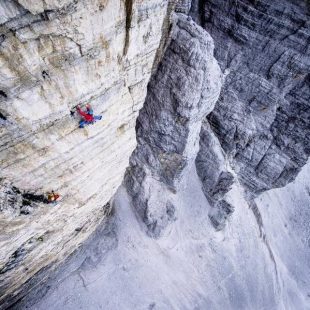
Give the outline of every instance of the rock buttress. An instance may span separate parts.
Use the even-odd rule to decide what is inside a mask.
[[[129,193],[133,199],[133,203],[137,213],[146,226],[148,233],[152,236],[158,237],[169,222],[175,219],[177,212],[172,202],[173,193],[177,190],[178,183],[186,166],[195,159],[198,149],[198,142],[202,119],[212,110],[220,92],[222,74],[213,55],[213,40],[202,28],[185,15],[178,13],[170,38],[170,42],[156,72],[149,83],[147,98],[137,120],[136,128],[138,145],[133,154],[130,161],[130,166],[125,177],[125,183]]]

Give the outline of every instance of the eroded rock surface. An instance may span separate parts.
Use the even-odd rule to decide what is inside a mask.
[[[210,202],[217,180],[223,168],[219,166],[219,162],[233,170],[237,178],[246,190],[246,194],[250,200],[266,190],[284,186],[294,179],[310,155],[309,125],[310,121],[310,108],[309,104],[310,94],[310,51],[309,46],[310,33],[309,8],[304,1],[284,1],[277,3],[262,0],[253,2],[215,1],[209,0],[202,5],[200,1],[191,1],[190,15],[209,32],[215,41],[215,55],[225,76],[225,80],[218,102],[202,128],[199,154],[196,161],[197,171],[202,181],[205,194]],[[216,202],[211,199],[211,203],[215,208],[211,213],[212,223],[221,222],[223,212]],[[213,147],[218,142],[220,146],[219,151]],[[218,219],[214,222],[214,214],[219,215]],[[224,198],[225,190],[220,196]],[[224,188],[229,189],[225,184]]]
[[[249,308],[254,304],[259,308],[307,305],[307,278],[295,274],[302,272],[287,256],[283,240],[276,237],[289,225],[295,233],[297,224],[286,211],[274,229],[274,219],[270,216],[264,228],[264,215],[274,213],[263,211],[253,199],[264,191],[285,185],[293,180],[309,157],[309,12],[306,2],[292,0],[278,3],[265,0],[251,1],[183,0],[169,4],[165,1],[19,1],[1,2],[1,56],[0,123],[2,127],[0,157],[3,168],[0,199],[5,202],[0,214],[4,229],[1,246],[6,249],[1,258],[0,273],[1,287],[8,305],[15,301],[21,283],[50,263],[68,256],[111,209],[106,203],[122,179],[129,155],[135,146],[134,133],[135,118],[144,100],[147,82],[152,69],[158,67],[149,84],[147,97],[136,124],[138,146],[131,157],[124,181],[136,214],[151,237],[160,237],[170,223],[176,229],[159,241],[143,237],[127,203],[123,204],[119,220],[123,230],[123,246],[107,268],[115,276],[115,260],[120,259],[117,266],[120,277],[113,284],[126,283],[133,290],[132,278],[149,293],[145,274],[138,276],[136,272],[150,258],[152,272],[158,277],[157,258],[163,254],[164,268],[173,273],[173,292],[168,292],[165,301],[175,294],[179,308],[185,304],[234,309]],[[179,274],[167,262],[173,248],[179,264],[179,246],[174,240],[180,240],[180,249],[189,246],[184,257],[186,273],[184,289],[198,284],[187,258],[195,255],[198,276],[203,276],[195,296],[185,297],[179,289]],[[104,113],[103,121],[82,131],[77,129],[77,120],[71,117],[69,112],[78,102],[85,103],[90,99],[97,114]],[[62,192],[62,202],[52,209],[32,199],[51,188]],[[71,274],[75,279],[62,284],[71,298],[71,284],[81,284],[83,293],[98,280],[96,269],[86,282],[80,274]],[[307,253],[297,234],[289,243],[291,249],[297,249],[307,268]],[[178,13],[174,19],[163,59],[159,62],[169,30],[169,11],[175,6]],[[59,295],[65,300],[58,303],[67,304],[67,295],[62,296],[62,286],[56,286],[48,303],[51,309]],[[306,211],[308,194],[303,192],[302,209],[306,215],[298,214],[297,218],[309,218]],[[135,295],[125,289],[126,302],[136,304]],[[109,297],[96,295],[98,308],[108,301]],[[233,226],[221,232],[213,230],[222,230],[234,211]],[[152,243],[156,251],[148,257],[143,256]],[[87,308],[93,292],[89,298],[78,300]],[[306,225],[302,223],[302,238],[307,239]],[[100,247],[95,246],[96,259],[101,260]],[[127,276],[127,263],[133,265],[131,277]],[[31,193],[26,198],[27,207],[23,213],[24,193]],[[189,220],[190,224],[185,230],[189,243],[181,235]],[[294,212],[299,212],[293,191]],[[187,174],[188,180],[182,180],[188,166],[192,168]],[[211,259],[201,267],[203,256]],[[181,207],[182,222],[176,222]],[[115,293],[115,286],[105,288]],[[137,299],[146,301],[144,293]],[[39,279],[45,278],[45,273],[39,273]],[[165,271],[162,284],[167,284]],[[281,201],[276,212],[285,204]],[[40,308],[46,307],[43,299]]]
[[[134,127],[138,112],[145,99],[147,85],[154,63],[161,55],[169,24],[171,4],[163,0],[132,1],[114,0],[59,1],[53,0],[30,1],[26,0],[13,1],[0,0],[0,126],[1,198],[0,221],[1,225],[0,242],[0,302],[9,295],[13,301],[21,285],[40,270],[53,262],[59,262],[70,254],[95,228],[107,212],[106,204],[122,181],[129,158],[136,144]],[[78,128],[79,117],[70,115],[70,110],[79,103],[83,104],[91,103],[96,114],[102,114],[104,119],[82,129]],[[48,205],[41,201],[24,200],[23,193],[30,193],[36,197],[52,190],[61,194],[61,201],[56,205]]]
[[[227,74],[218,103],[208,118],[209,123],[238,174],[239,180],[251,193],[256,194],[269,189],[283,186],[294,179],[310,155],[310,108],[309,104],[310,86],[310,44],[310,22],[309,8],[305,1],[283,1],[279,3],[262,0],[253,2],[215,1],[210,0],[205,2],[202,23],[216,41],[215,56],[221,67]]]
[[[232,213],[233,206],[225,207],[229,203],[225,198],[235,180],[242,183],[249,200],[266,190],[283,186],[292,181],[306,162],[310,154],[309,139],[310,128],[309,89],[310,64],[309,59],[309,13],[306,3],[286,1],[280,4],[271,4],[267,1],[245,2],[238,4],[233,1],[190,1],[184,0],[178,2],[176,10],[192,17],[197,25],[201,25],[216,41],[215,56],[224,72],[225,80],[220,97],[214,109],[207,118],[200,134],[200,148],[196,161],[197,172],[201,179],[204,192],[209,202],[215,208],[210,215],[219,214],[218,224],[223,229],[222,219]],[[150,206],[148,190],[140,190],[144,186],[151,191],[152,185],[145,181],[148,174],[143,167],[151,166],[152,174],[165,187],[175,190],[174,183],[178,180],[180,173],[191,160],[187,157],[183,160],[174,155],[168,160],[166,155],[161,159],[167,166],[160,164],[152,157],[158,148],[165,150],[176,142],[181,145],[190,141],[179,132],[177,119],[175,125],[170,127],[161,111],[168,105],[175,105],[164,97],[160,98],[167,105],[163,108],[158,104],[158,109],[147,108],[141,113],[137,128],[138,137],[143,136],[133,158],[139,158],[140,164],[132,160],[132,166],[135,167],[136,183],[140,185],[138,190],[134,189],[132,195],[138,199],[135,203],[140,215],[148,225],[163,226],[158,223],[167,217]],[[186,94],[197,95],[197,90],[189,89],[184,82],[184,86],[180,91],[176,85],[174,90],[185,98]],[[162,92],[154,82],[149,85],[148,105],[151,98]],[[196,156],[196,149],[190,146],[192,158]],[[156,127],[166,127],[159,130],[161,134],[156,135]],[[162,120],[152,127],[153,119]],[[131,182],[128,188],[135,188]],[[196,69],[198,78],[200,71]],[[154,79],[159,86],[160,81]],[[173,79],[179,79],[177,74]],[[201,117],[207,114],[202,112]],[[164,61],[161,68],[165,66]]]
[[[178,14],[177,19],[173,27],[169,45],[156,73],[151,80],[148,86],[148,94],[143,108],[140,112],[136,126],[138,146],[132,156],[125,180],[129,192],[133,198],[134,205],[139,215],[146,225],[149,233],[154,236],[159,236],[162,231],[175,216],[175,207],[171,207],[171,199],[185,167],[195,159],[198,149],[199,136],[202,120],[213,108],[220,92],[222,75],[213,56],[213,40],[209,35],[186,15]],[[160,194],[155,194],[157,190]]]
[[[201,128],[199,146],[199,150],[195,162],[197,173],[200,178],[202,185],[202,189],[208,201],[213,208],[209,215],[211,221],[216,228],[217,229],[223,229],[227,218],[232,214],[234,207],[224,199],[226,195],[231,189],[235,181],[235,177],[225,154],[217,138],[211,129],[208,122],[204,121]]]

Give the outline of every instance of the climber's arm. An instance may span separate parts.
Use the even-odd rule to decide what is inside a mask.
[[[77,110],[80,115],[84,118],[86,118],[88,114],[82,110],[81,109],[80,107],[77,107]]]

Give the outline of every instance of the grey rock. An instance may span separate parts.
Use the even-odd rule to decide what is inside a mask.
[[[8,181],[4,179],[3,179],[1,180],[0,181],[0,212],[8,214],[12,216],[16,216],[20,214],[21,207],[23,206],[23,199],[22,194],[19,189],[15,187]]]
[[[234,210],[234,207],[226,201],[224,200],[220,200],[216,205],[213,209],[212,207],[210,214],[209,212],[209,217],[213,225],[217,230],[221,230],[225,227],[227,219],[231,216]]]
[[[234,177],[232,174],[232,173],[226,171],[222,171],[219,177],[217,182],[214,187],[211,193],[211,196],[212,194],[213,198],[218,199],[224,196],[231,188],[234,182]]]
[[[201,180],[204,193],[212,206],[219,200],[223,198],[226,193],[230,190],[234,181],[234,177],[231,172],[227,171],[225,155],[216,136],[214,134],[210,128],[208,122],[204,122],[201,129],[199,147],[199,151],[195,161],[197,173]]]
[[[210,36],[200,27],[184,14],[178,14],[176,22],[172,30],[170,43],[160,64],[148,87],[148,94],[143,108],[140,112],[136,125],[137,139],[138,145],[131,158],[129,168],[125,177],[125,184],[132,198],[136,211],[147,227],[151,236],[158,237],[162,231],[174,217],[174,212],[168,202],[170,197],[176,190],[179,181],[186,166],[195,159],[198,149],[198,140],[202,119],[212,110],[220,92],[221,84],[221,73],[213,55],[213,42]],[[156,197],[156,191],[160,193],[160,197]]]
[[[0,25],[4,23],[13,18],[22,16],[24,14],[27,12],[17,1],[12,0],[8,0],[6,1],[1,1],[0,4]]]
[[[221,93],[220,98],[208,119],[212,129],[245,188],[254,196],[268,189],[284,186],[295,179],[302,166],[306,163],[310,153],[310,82],[309,78],[310,74],[310,24],[306,1],[284,1],[280,3],[263,0],[244,2],[208,0],[203,7],[204,17],[199,19],[195,10],[191,8],[191,14],[196,21],[201,23],[212,36],[215,41],[215,56],[223,70],[227,75]]]
[[[214,227],[219,230],[225,227],[225,221],[233,211],[233,207],[229,208],[230,212],[225,213],[225,204],[221,201],[230,190],[235,180],[233,174],[227,170],[227,162],[225,155],[217,138],[210,128],[210,126],[206,120],[202,126],[200,135],[199,150],[195,162],[197,173],[201,181],[203,191],[211,206],[211,209],[209,213],[209,217]]]
[[[32,191],[22,190],[13,185],[11,182],[4,178],[0,180],[0,213],[4,213],[10,217],[14,217],[22,215],[27,215],[31,214],[34,210],[41,203],[47,204],[49,202],[45,194],[40,193],[36,193]]]
[[[187,15],[189,12],[191,8],[191,2],[193,1],[189,0],[179,0],[179,2],[178,0],[175,8],[175,12],[182,13]]]
[[[166,206],[163,210],[159,218],[157,214],[153,214],[151,208],[145,208],[145,215],[143,219],[144,222],[147,228],[147,232],[149,236],[154,237],[159,237],[161,234],[163,229],[170,223],[176,220],[175,211],[175,206],[169,201],[167,201]]]
[[[0,274],[4,274],[9,271],[21,264],[26,254],[32,251],[33,248],[36,247],[39,241],[43,240],[42,236],[37,239],[35,238],[31,238],[25,242],[11,255],[6,263],[0,269]]]

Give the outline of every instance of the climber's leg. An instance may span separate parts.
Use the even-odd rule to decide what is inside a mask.
[[[101,120],[102,118],[102,116],[100,115],[98,116],[94,116],[94,119],[97,120]]]
[[[89,122],[84,121],[86,120],[81,120],[79,123],[79,128],[84,128],[84,126]]]

